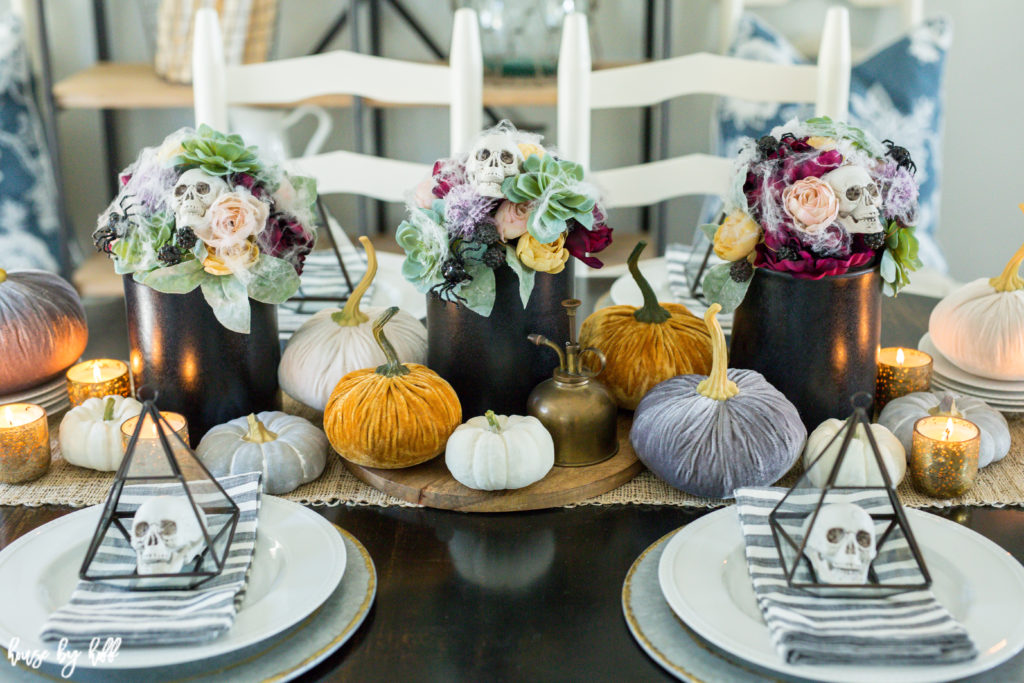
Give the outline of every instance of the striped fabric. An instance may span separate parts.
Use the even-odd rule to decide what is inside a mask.
[[[706,252],[708,241],[702,238],[696,241],[695,245],[673,244],[667,245],[665,257],[668,276],[668,288],[673,296],[673,301],[684,305],[695,315],[702,317],[707,309],[707,304],[691,295],[691,279],[695,277]],[[717,317],[725,335],[730,335],[733,318],[732,314],[721,313]],[[708,262],[708,267],[724,262],[712,253]]]
[[[120,638],[122,646],[169,645],[209,641],[219,637],[231,627],[243,596],[255,545],[260,497],[260,472],[253,472],[219,479],[219,483],[240,508],[240,516],[223,572],[194,590],[132,591],[100,583],[80,581],[73,592],[69,603],[52,614],[42,628],[41,638],[50,641],[67,638],[71,647],[87,646],[92,638]],[[135,552],[123,539],[107,536],[95,561],[121,562],[126,574],[135,568]],[[127,509],[135,509],[150,496],[166,494],[170,484],[141,486],[125,486],[119,503]]]
[[[301,280],[301,285],[297,296],[314,296],[347,297],[349,289],[333,249],[313,251],[306,259]],[[343,306],[341,302],[302,302],[291,300],[278,307],[278,324],[280,340],[285,343],[298,328],[317,312],[325,308]],[[349,241],[339,248],[353,287],[366,271],[365,258]],[[372,299],[374,286],[372,283],[364,296],[364,302],[368,302]]]
[[[936,599],[931,590],[919,589],[888,596],[861,598],[817,597],[787,585],[768,522],[768,515],[787,491],[781,488],[742,488],[735,492],[745,545],[748,567],[757,599],[775,647],[786,662],[796,664],[912,665],[954,663],[975,658],[977,651],[967,632]],[[919,571],[912,559],[905,539],[901,536],[887,540],[873,565],[880,583],[899,581],[910,582],[919,577]],[[833,491],[828,502],[851,502],[859,505],[870,513],[892,512],[888,499],[874,491],[852,491],[844,493]],[[817,502],[819,492],[792,495],[787,501],[787,511],[810,513]]]

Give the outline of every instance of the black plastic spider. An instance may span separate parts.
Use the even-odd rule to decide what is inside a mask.
[[[896,162],[898,166],[905,168],[912,173],[916,173],[916,165],[913,161],[909,151],[905,148],[897,145],[892,141],[887,139],[882,142],[887,145],[888,149],[886,155],[890,157]]]
[[[777,151],[780,143],[776,138],[770,135],[765,135],[757,140],[756,145],[759,152],[762,158],[766,159]]]
[[[121,228],[128,226],[128,210],[133,207],[124,205],[128,199],[128,195],[123,195],[118,205],[122,213],[112,209],[108,214],[107,224],[93,232],[92,237],[98,251],[109,254],[115,241],[124,236],[126,230]]]
[[[450,256],[442,263],[441,272],[444,282],[438,284],[431,288],[431,292],[443,300],[457,303],[467,303],[466,299],[453,291],[463,282],[472,281],[472,277],[466,272],[465,263],[461,248],[461,239],[453,238],[449,244]]]

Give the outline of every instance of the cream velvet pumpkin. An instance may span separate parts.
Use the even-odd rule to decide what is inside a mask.
[[[457,428],[448,440],[445,453],[445,462],[453,477],[468,488],[484,490],[518,489],[539,481],[552,469],[554,462],[554,446],[552,438],[539,420],[531,416],[502,416],[489,411],[485,415],[472,418]]]
[[[388,361],[373,336],[373,322],[387,309],[380,307],[366,307],[360,310],[360,300],[374,278],[377,268],[374,249],[366,237],[360,237],[368,258],[367,271],[343,309],[330,308],[319,311],[295,332],[282,355],[278,371],[280,387],[291,397],[319,411],[323,411],[334,388],[342,377],[353,371],[381,366]],[[399,311],[388,324],[388,337],[395,349],[399,362],[422,364],[426,362],[427,334],[425,326],[409,313]]]
[[[254,471],[263,471],[263,489],[269,494],[284,494],[319,477],[325,468],[329,442],[324,432],[303,418],[276,411],[271,411],[236,419],[213,428],[204,436],[196,450],[197,455],[213,476],[218,477]]]
[[[62,420],[59,429],[59,441],[63,458],[73,465],[101,471],[117,471],[124,456],[121,428],[123,422],[142,413],[142,404],[133,398],[118,396],[109,396],[104,398],[90,398],[68,412]]]
[[[972,281],[945,297],[932,311],[929,322],[929,334],[937,349],[954,364],[966,371],[984,377],[1003,380],[1024,380],[1024,281],[1017,272],[1024,257],[1024,245],[1010,261],[1000,276]]]
[[[808,436],[803,455],[803,466],[808,472],[808,479],[813,486],[824,487],[841,450],[843,436],[835,437],[845,425],[845,420],[829,419],[822,423]],[[884,483],[863,425],[857,423],[855,432],[846,452],[835,482],[835,486],[882,486]],[[879,448],[881,457],[892,484],[896,486],[905,476],[907,464],[906,452],[899,440],[885,427],[879,424],[870,424],[871,432]]]

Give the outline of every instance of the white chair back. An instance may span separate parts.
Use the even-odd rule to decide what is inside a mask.
[[[778,65],[702,53],[620,68],[592,71],[586,15],[576,13],[566,17],[558,68],[558,143],[562,154],[590,168],[590,110],[652,105],[682,95],[701,93],[766,101],[815,103],[816,113],[842,121],[847,115],[851,67],[848,11],[844,8],[831,8],[826,17],[818,65]],[[602,188],[608,208],[651,205],[674,197],[698,194],[724,194],[729,186],[732,160],[705,154],[690,155],[633,166],[594,172],[593,177]]]

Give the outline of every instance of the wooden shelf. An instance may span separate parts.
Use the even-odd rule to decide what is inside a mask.
[[[147,109],[190,108],[193,102],[191,86],[170,83],[158,77],[151,64],[137,63],[99,62],[56,83],[53,90],[57,106],[63,109]],[[522,106],[554,106],[557,98],[556,78],[550,77],[536,79],[486,78],[483,97],[485,106],[505,107]],[[340,95],[316,98],[308,102],[331,108],[349,107],[352,103],[352,96]],[[392,108],[398,106],[390,103],[367,100],[368,105]],[[267,105],[291,109],[298,102],[285,105]]]

